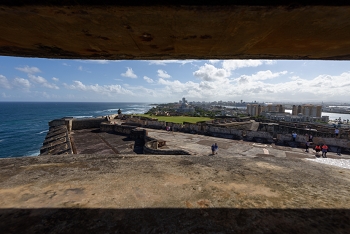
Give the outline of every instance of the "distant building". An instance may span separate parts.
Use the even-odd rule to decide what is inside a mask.
[[[292,115],[296,115],[301,114],[305,116],[316,117],[321,117],[322,113],[322,106],[320,105],[316,105],[306,104],[304,105],[293,105],[292,110]]]
[[[182,99],[182,101],[180,101],[181,105],[177,110],[178,112],[183,113],[194,113],[195,111],[195,109],[189,105],[186,99],[185,98],[184,96]]]
[[[267,112],[280,113],[285,113],[285,109],[283,105],[277,104],[278,105],[270,104],[247,104],[247,113],[251,116],[258,116],[262,114],[262,112],[269,113]]]

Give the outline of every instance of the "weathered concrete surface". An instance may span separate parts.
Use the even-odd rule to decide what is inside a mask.
[[[111,233],[120,232],[155,233],[162,232],[191,233],[195,232],[268,233],[294,232],[299,233],[346,233],[350,228],[350,186],[350,170],[309,162],[303,159],[293,159],[270,157],[239,157],[219,154],[218,156],[161,156],[95,155],[49,156],[0,159],[0,230],[4,233]]]
[[[81,130],[74,130],[70,135],[73,145],[74,153],[77,154],[135,154],[143,152],[143,145],[138,142],[135,143],[135,140],[130,139],[128,136],[105,132],[100,132],[99,129],[83,129]]]
[[[166,146],[161,148],[182,149],[192,153],[194,155],[211,155],[211,144],[217,143],[219,147],[219,151],[220,157],[225,157],[230,158],[238,156],[251,157],[263,156],[268,157],[275,157],[284,158],[288,157],[305,158],[315,158],[315,151],[310,148],[310,153],[306,153],[304,148],[277,146],[273,144],[261,144],[253,142],[243,141],[205,136],[204,135],[190,134],[160,130],[151,129],[147,129],[148,133],[150,137],[166,141]],[[342,155],[340,158],[336,153],[328,152],[326,156],[333,158],[337,158],[350,159],[350,155]]]
[[[54,58],[117,59],[185,59],[231,58],[312,59],[350,59],[350,22],[347,18],[350,14],[350,3],[343,1],[224,1],[211,2],[207,1],[91,1],[48,1],[31,0],[27,1],[0,1],[0,55]]]

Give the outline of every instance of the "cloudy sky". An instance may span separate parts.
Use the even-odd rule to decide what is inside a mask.
[[[183,96],[190,101],[240,101],[289,102],[316,102],[326,101],[349,102],[350,98],[350,61],[319,61],[255,60],[177,60],[129,61],[85,60],[69,60],[5,57],[0,57],[0,101],[99,102],[155,102],[159,103],[179,101]]]

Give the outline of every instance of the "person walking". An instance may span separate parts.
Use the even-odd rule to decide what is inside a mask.
[[[309,142],[313,142],[313,135],[311,133],[309,136]]]
[[[212,153],[213,156],[215,153],[215,145],[214,143],[211,147]]]
[[[305,146],[305,152],[309,153],[309,150],[310,142],[306,141]]]
[[[325,143],[322,147],[322,156],[323,158],[327,158],[326,153],[327,155],[328,147]]]
[[[337,127],[335,130],[335,137],[337,138],[339,134],[339,129]]]
[[[217,143],[214,144],[214,149],[216,155],[218,152],[218,147]]]
[[[295,142],[296,140],[297,135],[294,131],[292,134],[293,141]]]

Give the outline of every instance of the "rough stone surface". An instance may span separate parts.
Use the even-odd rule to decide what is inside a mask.
[[[226,58],[311,59],[350,59],[350,22],[347,18],[350,14],[350,5],[344,1],[297,1],[279,2],[270,5],[267,1],[253,1],[230,1],[223,4],[204,1],[200,3],[192,1],[173,2],[149,1],[138,4],[126,1],[105,1],[6,1],[0,5],[0,55],[54,58],[117,59],[188,59]]]
[[[76,155],[68,157],[56,156],[28,157],[0,160],[0,227],[3,233],[39,233],[78,233],[95,232],[99,233],[130,232],[146,233],[169,232],[191,233],[195,232],[274,233],[281,232],[346,233],[349,229],[350,205],[350,170],[320,164],[299,159],[291,159],[271,157],[238,157],[234,155],[219,156],[156,156],[146,155],[142,156],[114,155]]]

